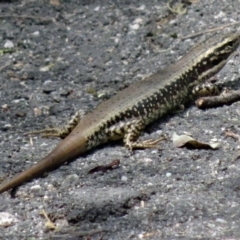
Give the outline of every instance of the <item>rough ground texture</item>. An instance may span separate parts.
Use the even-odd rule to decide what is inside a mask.
[[[89,110],[124,86],[139,80],[174,61],[186,52],[195,43],[206,38],[209,34],[203,34],[196,38],[181,39],[181,37],[228,23],[240,21],[240,0],[200,1],[185,6],[187,11],[184,15],[173,14],[167,9],[166,1],[154,0],[129,1],[125,0],[99,1],[59,1],[24,0],[22,1],[0,1],[0,8],[0,155],[0,179],[6,180],[38,161],[53,149],[59,139],[44,139],[38,136],[31,138],[23,136],[24,132],[63,124],[77,109]],[[203,111],[192,105],[183,111],[168,116],[151,125],[143,134],[143,138],[155,138],[163,132],[171,138],[174,131],[181,135],[186,132],[202,141],[216,140],[222,144],[219,150],[192,150],[175,148],[170,140],[163,142],[161,151],[151,149],[137,150],[131,155],[121,142],[105,145],[50,173],[42,178],[35,179],[18,188],[13,199],[8,192],[0,195],[0,239],[81,239],[89,236],[89,239],[188,239],[193,238],[236,239],[240,238],[240,162],[238,158],[233,160],[238,153],[238,141],[224,136],[226,128],[240,134],[240,102],[231,105]],[[239,79],[240,56],[236,55],[217,76],[220,81],[230,81]],[[114,159],[120,159],[119,168],[103,173],[86,174],[91,168],[111,162]],[[56,227],[55,231],[45,226],[47,220],[40,213],[43,209]],[[220,31],[239,31],[239,27],[235,25]],[[6,223],[7,213],[10,219]]]

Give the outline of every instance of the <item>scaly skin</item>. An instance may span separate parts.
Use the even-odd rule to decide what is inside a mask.
[[[71,127],[65,128],[72,132],[61,142],[60,142],[54,150],[39,162],[7,182],[0,186],[0,193],[16,187],[50,170],[59,166],[65,162],[75,159],[81,154],[99,145],[111,140],[122,139],[129,149],[140,148],[157,147],[158,140],[149,140],[141,142],[137,140],[139,135],[146,125],[161,117],[177,107],[183,104],[191,99],[192,90],[200,83],[204,82],[208,78],[216,74],[225,65],[229,58],[239,45],[240,41],[240,34],[235,34],[223,35],[214,35],[205,41],[197,45],[188,52],[185,56],[175,63],[166,68],[139,82],[134,84],[120,92],[110,99],[104,102],[91,112],[84,117],[80,122],[76,121],[71,122]],[[55,134],[51,133],[46,135],[63,136],[66,134],[56,132]]]

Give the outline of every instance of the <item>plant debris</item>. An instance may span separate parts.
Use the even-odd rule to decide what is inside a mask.
[[[225,89],[220,95],[216,96],[206,97],[202,97],[195,101],[196,106],[201,109],[210,108],[216,107],[224,105],[229,105],[235,102],[240,100],[240,90],[229,90]]]
[[[191,137],[187,135],[178,135],[178,134],[174,132],[172,137],[174,146],[179,148],[184,147],[191,149],[215,149],[219,148],[220,144],[215,142],[213,143],[206,143],[200,142]]]
[[[97,166],[92,169],[88,171],[88,174],[92,174],[96,172],[103,171],[101,172],[106,172],[108,170],[112,170],[119,166],[120,162],[120,160],[118,159],[113,160],[111,163],[110,163],[106,165],[101,165]]]

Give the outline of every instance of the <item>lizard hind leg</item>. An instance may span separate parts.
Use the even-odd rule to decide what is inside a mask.
[[[43,137],[59,137],[63,139],[68,136],[75,127],[80,121],[83,115],[82,111],[77,111],[71,118],[68,122],[68,123],[63,126],[59,128],[48,128],[40,130],[28,132],[23,135],[27,136],[25,135],[39,134]]]
[[[161,149],[159,145],[158,144],[158,143],[166,138],[162,137],[161,137],[157,139],[150,139],[142,141],[138,140],[137,140],[141,132],[145,126],[141,120],[138,121],[134,121],[126,126],[125,130],[126,129],[124,137],[124,142],[127,148],[131,150],[140,148],[141,149],[148,148],[152,148]]]

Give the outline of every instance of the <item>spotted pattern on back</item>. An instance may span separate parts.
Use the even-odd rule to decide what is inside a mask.
[[[87,138],[87,144],[89,149],[108,140],[108,129],[119,123],[126,124],[134,120],[140,120],[144,127],[158,118],[190,99],[190,94],[195,86],[216,73],[221,70],[226,63],[228,59],[238,46],[240,41],[240,35],[214,35],[202,43],[198,44],[186,55],[174,64],[132,85],[120,92],[112,98],[102,103],[90,113],[85,116],[71,134],[76,134],[80,133]]]

